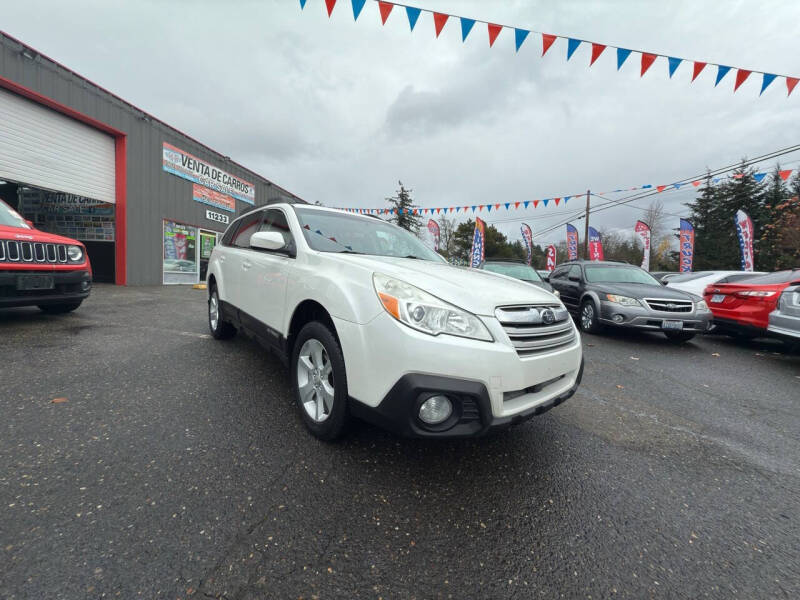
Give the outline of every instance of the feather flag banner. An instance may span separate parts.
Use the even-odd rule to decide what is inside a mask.
[[[596,62],[606,48],[616,49],[616,58],[617,70],[621,70],[631,53],[638,53],[641,59],[640,77],[643,77],[657,60],[666,60],[668,76],[671,80],[682,62],[687,61],[694,63],[691,81],[695,81],[707,65],[717,66],[717,72],[714,87],[718,87],[729,71],[736,70],[736,78],[732,88],[735,93],[747,80],[752,73],[762,75],[759,96],[764,93],[773,81],[778,78],[784,78],[788,97],[791,96],[800,78],[792,76],[703,61],[642,50],[626,48],[610,44],[587,40],[566,35],[551,34],[524,27],[499,24],[465,16],[436,12],[432,10],[384,0],[369,0],[373,4],[377,4],[381,22],[385,25],[394,7],[405,8],[412,33],[419,19],[424,13],[433,19],[435,36],[438,39],[450,17],[459,20],[461,27],[461,37],[464,42],[477,22],[487,25],[489,48],[493,47],[503,29],[513,30],[515,51],[519,52],[528,35],[534,32],[542,37],[542,55],[543,57],[558,39],[566,43],[566,58],[568,62],[584,42],[592,46],[590,67]],[[352,0],[353,19],[357,21],[368,0]],[[324,0],[325,9],[330,18],[337,5],[337,0]],[[309,0],[298,0],[302,11],[309,5]]]

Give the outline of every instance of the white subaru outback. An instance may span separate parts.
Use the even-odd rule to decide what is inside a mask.
[[[290,366],[293,394],[306,425],[318,438],[333,439],[342,433],[350,416],[357,416],[403,435],[430,437],[467,437],[499,429],[546,411],[573,395],[581,379],[583,367],[581,339],[563,304],[551,293],[505,276],[481,270],[453,267],[408,231],[377,218],[303,204],[273,204],[249,212],[232,222],[210,259],[207,278],[209,327],[215,339],[229,338],[239,329],[274,351]]]

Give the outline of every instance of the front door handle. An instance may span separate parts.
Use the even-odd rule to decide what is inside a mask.
[[[252,267],[252,263],[248,260],[246,260],[242,263],[242,267],[245,271],[251,268]]]

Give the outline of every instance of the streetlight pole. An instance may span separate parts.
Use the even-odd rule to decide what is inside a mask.
[[[586,197],[585,227],[584,246],[584,258],[588,260],[589,252],[588,250],[589,246],[589,225],[590,203],[590,190],[587,190]]]

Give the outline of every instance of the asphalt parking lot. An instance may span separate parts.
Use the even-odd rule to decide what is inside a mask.
[[[31,309],[0,310],[0,337],[3,353],[0,404],[0,598],[646,598],[797,598],[800,586],[800,356],[783,354],[774,342],[738,343],[712,335],[678,348],[653,334],[584,336],[586,367],[583,385],[573,399],[542,416],[499,435],[474,440],[441,442],[399,439],[362,423],[339,444],[320,443],[307,434],[288,394],[288,378],[280,363],[245,337],[218,343],[207,335],[204,292],[185,288],[120,288],[101,285],[76,313],[55,318]]]

